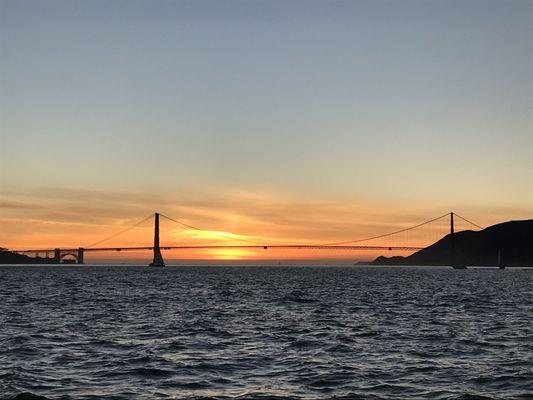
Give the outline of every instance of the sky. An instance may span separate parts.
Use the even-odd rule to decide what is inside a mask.
[[[190,230],[169,230],[164,240],[182,243],[234,243],[215,232],[229,232],[271,243],[317,243],[355,239],[406,227],[453,210],[484,226],[510,219],[524,219],[533,217],[533,1],[166,1],[54,1],[0,0],[0,247],[83,246],[137,222],[156,210],[210,232],[199,238]],[[228,254],[189,254],[182,257],[238,259],[247,257],[288,258],[323,257],[313,253]],[[115,243],[150,244],[150,225]]]

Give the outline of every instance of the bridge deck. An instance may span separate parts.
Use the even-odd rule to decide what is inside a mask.
[[[192,245],[170,246],[160,246],[160,250],[183,250],[206,249],[230,249],[234,248],[245,249],[306,249],[329,250],[386,250],[409,251],[414,251],[422,249],[424,247],[406,246],[375,246],[353,245],[316,245],[296,244],[294,245]],[[153,246],[139,246],[137,247],[111,247],[89,248],[83,248],[83,252],[127,251],[153,250]],[[20,250],[10,250],[19,253],[54,252],[55,249],[24,249]],[[61,251],[76,251],[80,248],[60,248]]]

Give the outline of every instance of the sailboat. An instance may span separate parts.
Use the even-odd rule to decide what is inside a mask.
[[[502,265],[501,258],[501,250],[499,247],[497,255],[497,265],[500,270],[502,270],[506,268],[504,267],[506,266]]]

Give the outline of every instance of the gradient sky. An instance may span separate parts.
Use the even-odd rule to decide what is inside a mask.
[[[0,0],[0,247],[57,244],[82,245],[145,217],[155,209],[202,227],[287,241],[352,239],[401,227],[454,210],[485,225],[513,218],[532,218],[533,208],[533,1],[48,1]]]

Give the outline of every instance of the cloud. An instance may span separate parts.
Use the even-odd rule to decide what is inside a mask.
[[[40,205],[34,204],[15,201],[0,201],[0,209],[12,209],[16,210],[33,209],[38,209],[42,208]]]

